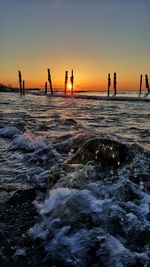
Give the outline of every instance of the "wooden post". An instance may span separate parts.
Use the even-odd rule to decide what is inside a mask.
[[[143,77],[141,73],[140,78],[140,85],[139,96],[141,96],[142,90],[142,83]]]
[[[25,97],[25,81],[23,79],[23,84],[22,93]]]
[[[149,85],[149,81],[147,73],[145,76],[145,80],[146,84],[147,94],[149,94],[150,92]]]
[[[51,78],[50,69],[48,69],[48,79],[50,86],[51,95],[53,95],[52,81]]]
[[[110,95],[110,89],[111,83],[110,72],[108,75],[108,98]]]
[[[117,93],[117,88],[116,87],[117,83],[116,79],[117,81],[116,73],[114,73],[114,97]]]
[[[18,71],[19,77],[19,81],[20,93],[22,96],[22,78],[21,71]]]
[[[64,93],[66,96],[67,89],[68,75],[68,71],[66,71],[65,74],[65,86]]]
[[[45,82],[45,93],[47,96],[47,82]]]
[[[72,69],[72,73],[70,78],[71,84],[71,93],[73,96],[73,92],[74,78],[74,74]]]

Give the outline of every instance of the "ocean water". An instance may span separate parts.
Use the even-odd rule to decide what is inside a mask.
[[[7,233],[6,238],[11,247],[10,257],[5,250],[1,250],[2,259],[5,266],[74,266],[84,267],[91,266],[112,266],[116,267],[129,266],[150,266],[150,135],[150,102],[126,101],[115,101],[53,97],[47,97],[42,95],[28,94],[24,98],[15,93],[0,93],[0,198],[1,208],[7,204],[8,210],[13,208],[8,205],[16,193],[35,189],[36,193],[29,206],[32,205],[36,211],[36,217],[32,222],[32,212],[16,223],[24,230],[16,233],[17,238],[12,237],[12,231],[15,231],[15,222],[13,227],[1,217],[0,232]],[[30,214],[31,224],[23,228]],[[25,243],[24,238],[30,240]],[[19,208],[20,218],[22,212]],[[23,241],[18,243],[18,238]],[[27,265],[22,265],[24,260]]]

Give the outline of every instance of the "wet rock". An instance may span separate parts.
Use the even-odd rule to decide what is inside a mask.
[[[116,168],[120,167],[120,166],[128,161],[131,156],[131,154],[127,146],[116,141],[114,141],[106,139],[100,139],[96,138],[88,141],[84,144],[68,162],[69,163],[87,164],[88,162],[92,162],[97,165],[100,166],[105,167],[112,166]]]
[[[73,152],[73,153],[77,152],[78,149],[83,146],[83,144],[89,140],[89,138],[95,137],[95,135],[92,136],[90,133],[90,135],[84,132],[85,133],[81,132],[72,136],[70,135],[61,136],[63,137],[59,138],[56,140],[57,142],[55,145],[55,147],[59,153],[66,153]]]

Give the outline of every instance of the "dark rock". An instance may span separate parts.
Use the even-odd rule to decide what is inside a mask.
[[[57,138],[57,144],[56,142],[55,147],[59,153],[66,153],[73,152],[75,153],[82,145],[90,139],[88,138],[93,138],[96,136],[94,135],[92,136],[85,133],[81,133],[71,136],[70,134],[60,137],[62,138]]]
[[[72,158],[67,162],[70,163],[87,164],[89,161],[94,162],[94,164],[104,167],[110,166],[118,168],[121,165],[127,162],[131,156],[131,154],[127,146],[116,141],[114,141],[106,139],[100,139],[96,138],[88,141],[84,144],[83,145]]]

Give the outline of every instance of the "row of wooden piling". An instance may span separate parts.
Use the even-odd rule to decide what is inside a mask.
[[[51,95],[53,95],[53,91],[52,82],[51,76],[50,69],[47,69],[48,73],[48,79],[50,87],[50,91]],[[71,93],[73,96],[73,91],[74,87],[73,89],[74,83],[74,73],[72,69],[71,74],[70,80],[71,84]],[[65,80],[64,93],[66,96],[67,92],[68,76],[68,71],[65,71]],[[45,93],[47,96],[48,92],[48,86],[46,81],[45,83]]]
[[[21,95],[25,95],[25,82],[26,81],[22,80],[22,76],[21,71],[18,71],[19,77],[19,83],[20,93]],[[117,92],[117,75],[115,71],[113,78],[113,96],[116,96]],[[49,68],[47,69],[48,75],[48,79],[50,91],[51,97],[53,94],[53,89],[51,76],[51,72]],[[70,78],[71,88],[71,95],[73,95],[74,91],[74,72],[72,69]],[[65,78],[64,93],[66,96],[67,92],[67,86],[69,78],[68,77],[68,71],[65,71]],[[145,87],[147,91],[147,96],[150,92],[149,83],[148,75],[146,74],[145,74]],[[110,96],[111,86],[111,76],[109,72],[108,74],[108,89],[107,94],[108,98]],[[140,83],[139,96],[141,96],[142,92],[143,76],[141,73],[140,78]],[[48,84],[46,80],[45,85],[45,93],[47,96],[48,92]]]
[[[113,87],[114,97],[117,93],[117,78],[116,73],[114,73]],[[147,96],[150,92],[149,83],[148,75],[146,74],[145,74],[145,87],[147,91]],[[108,94],[106,95],[110,96],[111,79],[110,74],[110,72],[108,75]],[[141,73],[140,78],[140,82],[139,97],[142,93],[142,86],[143,80],[143,76]]]

